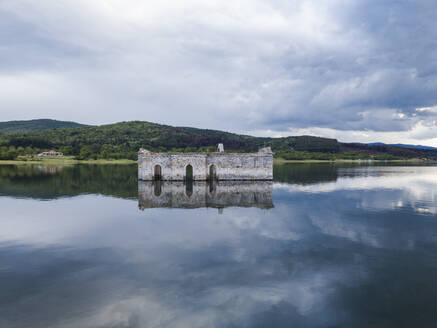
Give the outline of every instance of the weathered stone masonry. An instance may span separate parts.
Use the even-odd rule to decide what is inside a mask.
[[[223,180],[273,180],[273,154],[269,148],[263,148],[257,153],[227,153],[221,152],[204,154],[200,153],[185,154],[183,153],[155,153],[140,149],[138,157],[138,174],[139,180],[149,181],[154,180],[179,181],[186,180],[192,168],[192,180],[206,180],[210,179]]]

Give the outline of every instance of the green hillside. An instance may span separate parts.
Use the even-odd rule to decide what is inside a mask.
[[[81,124],[73,122],[66,121],[62,121],[47,119],[37,119],[33,120],[24,120],[14,121],[0,122],[0,131],[5,132],[17,132],[45,130],[51,129],[66,128],[70,128],[85,127],[86,125]]]
[[[223,143],[226,151],[239,152],[250,152],[257,151],[260,147],[271,146],[275,153],[275,157],[290,160],[315,159],[331,160],[336,159],[399,159],[420,158],[437,159],[437,151],[420,149],[404,148],[392,146],[378,146],[355,144],[345,144],[333,139],[310,136],[295,136],[280,138],[265,138],[242,135],[215,130],[180,127],[175,127],[140,121],[133,121],[107,125],[49,129],[32,131],[0,132],[0,159],[15,159],[21,156],[35,155],[42,150],[56,149],[67,155],[74,156],[78,159],[136,159],[139,147],[158,152],[170,151],[175,152],[214,152],[218,143]]]
[[[61,151],[67,155],[73,155],[80,159],[95,158],[126,158],[135,159],[139,148],[144,148],[154,151],[172,151],[176,152],[215,151],[217,143],[224,143],[225,149],[229,151],[256,151],[259,147],[270,146],[276,151],[286,152],[295,147],[299,150],[318,151],[332,153],[336,152],[339,146],[336,140],[306,136],[300,137],[274,138],[260,138],[251,136],[235,134],[216,130],[201,129],[184,127],[175,127],[140,121],[134,121],[98,126],[89,126],[78,128],[63,128],[35,131],[0,133],[0,151],[2,148],[3,156],[0,152],[0,158],[7,159],[14,158],[19,155],[33,153],[40,150],[55,149]],[[11,147],[15,148],[11,155]]]

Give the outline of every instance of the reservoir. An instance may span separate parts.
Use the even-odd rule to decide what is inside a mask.
[[[138,181],[137,165],[0,166],[0,328],[97,327],[424,327],[434,327],[437,318],[437,166],[427,165],[377,164],[290,163],[273,166],[273,181],[246,183],[205,182],[201,183]]]

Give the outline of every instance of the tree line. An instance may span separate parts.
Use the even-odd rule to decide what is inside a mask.
[[[217,143],[223,143],[226,151],[239,152],[253,152],[262,147],[270,146],[275,153],[275,157],[292,160],[374,159],[429,158],[437,159],[437,152],[386,146],[373,146],[357,144],[343,144],[334,139],[309,136],[298,136],[278,138],[266,138],[235,134],[216,130],[200,129],[184,127],[174,127],[147,122],[135,121],[99,126],[91,126],[76,128],[64,128],[33,131],[0,133],[0,160],[9,160],[34,156],[40,152],[53,149],[80,160],[85,159],[129,159],[136,160],[139,147],[158,152],[215,152]]]

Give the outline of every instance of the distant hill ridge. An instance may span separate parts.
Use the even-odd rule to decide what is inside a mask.
[[[293,136],[277,138],[248,136],[216,130],[185,127],[176,127],[143,121],[122,122],[98,126],[87,126],[82,124],[52,120],[33,120],[29,121],[16,121],[0,123],[0,159],[10,159],[22,155],[32,154],[40,150],[55,149],[79,159],[100,158],[104,159],[108,158],[112,159],[123,158],[136,159],[138,148],[144,148],[158,152],[208,152],[215,151],[217,143],[224,143],[226,151],[249,152],[257,151],[261,147],[271,146],[276,157],[290,160],[315,159],[331,160],[336,159],[398,159],[423,158],[437,160],[437,150],[433,149],[414,147],[408,147],[380,144],[375,145],[355,143],[342,143],[334,139],[311,136]]]
[[[31,120],[20,120],[12,121],[0,122],[0,132],[17,132],[34,131],[54,129],[63,128],[71,128],[86,127],[87,125],[69,121],[63,121],[48,119],[35,119]]]
[[[419,145],[405,144],[399,144],[401,143],[393,144],[387,144],[379,142],[375,142],[373,143],[367,143],[367,145],[376,146],[392,146],[404,148],[411,148],[429,150],[433,150],[437,151],[437,147]]]

